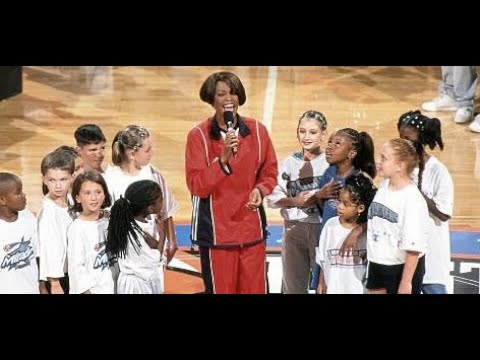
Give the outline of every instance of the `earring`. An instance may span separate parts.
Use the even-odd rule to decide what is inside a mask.
[[[355,216],[354,220],[356,223],[359,218],[360,216],[360,213],[357,213]]]

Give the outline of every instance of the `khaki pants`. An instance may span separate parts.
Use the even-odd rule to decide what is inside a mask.
[[[315,266],[315,249],[318,245],[320,233],[321,225],[319,224],[285,221],[284,228],[282,250],[282,258],[283,276],[282,289],[284,294],[307,294],[309,285],[310,275]]]

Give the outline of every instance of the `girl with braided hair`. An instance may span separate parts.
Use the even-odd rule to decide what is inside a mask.
[[[330,136],[326,149],[326,159],[330,166],[325,172],[320,182],[320,189],[335,184],[344,186],[346,178],[350,175],[359,173],[363,171],[373,179],[376,175],[376,169],[374,159],[374,144],[370,135],[365,132],[359,132],[351,128],[345,128],[337,131]],[[322,224],[325,224],[327,220],[337,215],[337,207],[339,203],[338,191],[328,198],[318,196],[320,206],[323,210],[322,217]],[[349,256],[349,252],[353,251],[360,236],[365,232],[364,225],[360,224],[349,233],[340,249],[340,254]],[[320,270],[318,264],[313,273],[310,289],[317,289]]]
[[[152,180],[143,180],[132,183],[126,190],[124,196],[117,200],[111,209],[106,248],[107,252],[117,258],[120,270],[117,286],[117,294],[159,294],[164,292],[164,286],[163,252],[165,237],[159,219],[152,215],[156,214],[161,210],[163,203],[163,196],[160,186]]]
[[[282,269],[283,273],[282,292],[286,294],[307,294],[311,273],[315,267],[315,249],[318,244],[322,219],[316,195],[320,188],[321,178],[328,166],[322,146],[327,128],[327,120],[323,114],[314,110],[308,110],[299,118],[297,129],[297,137],[302,150],[291,154],[283,161],[274,190],[267,198],[268,207],[280,209],[280,213],[284,219],[284,229],[282,237]],[[331,185],[329,189],[329,196],[338,191],[339,186]],[[322,196],[328,196],[325,188]]]
[[[387,141],[382,147],[380,160],[377,164],[378,174],[386,179],[381,183],[368,211],[367,238],[368,275],[366,286],[370,293],[383,294],[419,294],[421,290],[425,268],[425,256],[427,239],[429,235],[429,216],[426,202],[418,187],[411,179],[412,171],[419,165],[419,179],[421,179],[423,170],[422,147],[420,143],[398,138]]]
[[[365,293],[363,282],[366,274],[367,264],[366,235],[364,234],[359,238],[354,249],[345,256],[340,254],[340,247],[353,228],[366,222],[368,210],[376,191],[371,178],[364,172],[346,177],[344,187],[340,190],[337,208],[338,216],[332,217],[323,225],[315,261],[321,266],[320,279],[317,289],[318,294],[361,294]]]
[[[419,187],[427,203],[430,217],[430,224],[431,230],[427,242],[428,251],[425,258],[425,273],[422,290],[423,294],[447,294],[446,284],[449,280],[450,266],[451,260],[449,222],[453,213],[454,187],[451,175],[445,165],[434,156],[427,153],[426,146],[433,150],[438,146],[442,151],[444,146],[441,134],[441,122],[436,118],[429,118],[417,110],[408,112],[400,116],[397,126],[401,138],[419,142],[422,146],[422,158],[424,165],[424,169],[420,178],[414,170],[414,180],[419,183]]]
[[[177,242],[173,217],[179,208],[173,194],[159,170],[152,166],[150,163],[153,152],[153,144],[148,130],[143,127],[136,125],[129,125],[115,135],[112,145],[112,161],[114,166],[108,166],[104,176],[107,183],[113,202],[124,196],[126,190],[129,185],[136,181],[143,180],[152,180],[158,183],[162,191],[163,197],[163,205],[160,212],[156,215],[166,234],[167,238],[166,248],[167,262],[170,262],[177,250]]]
[[[322,178],[320,185],[321,187],[329,183],[337,183],[344,185],[346,178],[352,174],[357,174],[363,171],[369,175],[372,179],[376,177],[376,170],[374,158],[374,145],[371,136],[365,132],[359,132],[350,128],[345,128],[335,132],[329,139],[326,150],[326,159],[330,166],[326,171]],[[330,218],[337,215],[337,210],[338,198],[335,197],[322,202],[323,212],[322,219],[324,224]]]

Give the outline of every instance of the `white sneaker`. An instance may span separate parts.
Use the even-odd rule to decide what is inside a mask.
[[[422,109],[426,111],[456,111],[458,108],[458,103],[448,95],[446,94],[440,94],[439,96],[431,101],[423,103],[422,105]]]
[[[472,120],[473,114],[473,109],[469,107],[461,107],[456,111],[454,119],[455,122],[460,124],[469,122]]]
[[[478,133],[480,133],[480,114],[478,114],[469,126],[470,131]]]

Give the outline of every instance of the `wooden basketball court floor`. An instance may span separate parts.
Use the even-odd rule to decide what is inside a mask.
[[[111,140],[117,131],[130,124],[143,125],[150,131],[154,145],[153,164],[163,173],[180,205],[180,210],[175,219],[177,224],[189,224],[191,205],[184,175],[184,152],[187,133],[194,125],[213,114],[212,108],[200,100],[198,94],[201,84],[208,75],[219,70],[233,71],[240,77],[246,89],[247,103],[238,110],[240,114],[262,120],[270,131],[279,162],[298,148],[296,133],[298,119],[305,110],[314,109],[324,113],[328,121],[328,132],[348,126],[372,134],[377,149],[389,138],[397,137],[396,125],[399,115],[407,111],[419,109],[422,102],[436,97],[441,68],[421,66],[364,66],[352,67],[330,66],[306,67],[295,66],[231,67],[171,67],[139,66],[125,67],[103,66],[24,66],[23,71],[23,93],[0,103],[0,171],[13,172],[22,178],[29,209],[36,212],[42,197],[40,163],[43,156],[60,145],[74,145],[73,131],[84,123],[95,123],[102,128],[107,138],[106,163],[111,161]],[[432,152],[450,169],[455,185],[455,199],[454,216],[450,222],[452,231],[480,232],[480,134],[471,133],[466,125],[454,124],[452,112],[426,113],[441,120],[445,150]],[[200,278],[191,275],[187,273],[167,272],[167,292],[178,293],[200,292],[203,288]],[[183,251],[177,255],[178,261],[199,269],[198,258]],[[279,212],[268,209],[267,213],[270,224],[282,224]]]

